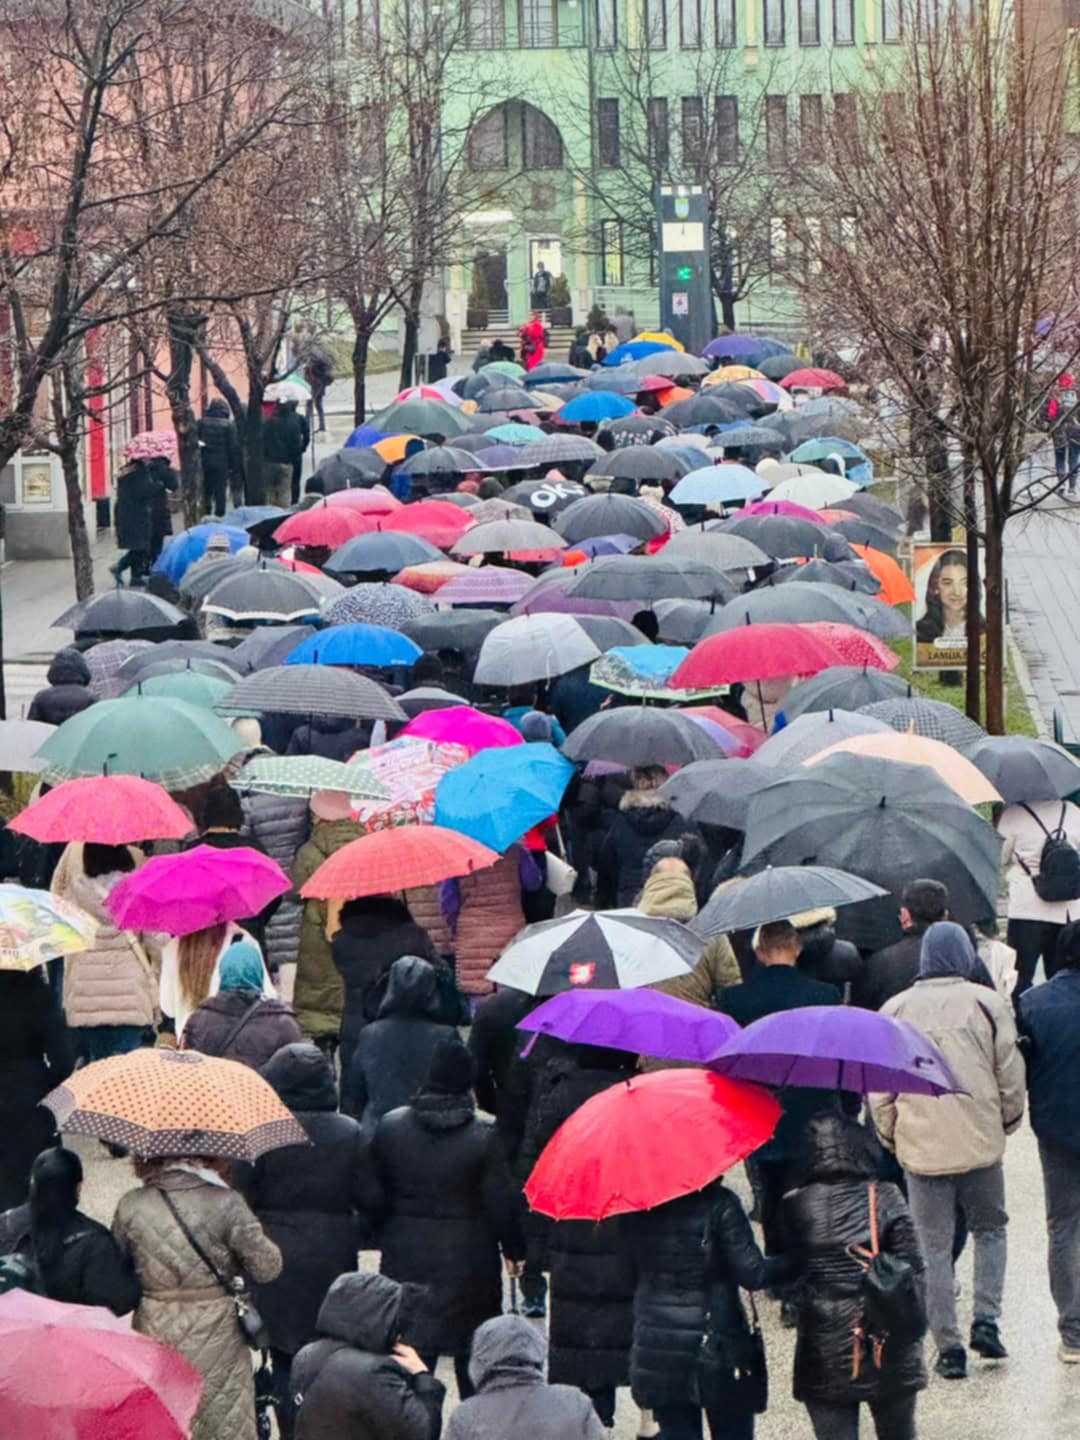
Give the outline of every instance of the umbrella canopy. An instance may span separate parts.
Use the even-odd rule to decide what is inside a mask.
[[[890,730],[882,734],[854,736],[839,740],[804,762],[806,766],[814,766],[837,754],[861,755],[925,766],[934,771],[942,782],[971,804],[1000,803],[1003,798],[997,789],[973,763],[957,750],[942,742],[912,733],[902,733]]]
[[[1006,803],[1024,804],[1063,799],[1080,790],[1080,766],[1066,750],[1045,740],[1019,736],[986,736],[965,749],[966,756],[996,788]]]
[[[45,765],[37,753],[41,747],[56,730],[55,726],[44,722],[24,720],[2,720],[0,724],[0,769],[13,773],[39,773]]]
[[[28,971],[53,959],[89,948],[96,939],[98,924],[95,918],[67,901],[42,890],[26,888],[19,884],[0,884],[0,970]]]
[[[481,647],[473,678],[476,684],[511,687],[554,677],[589,663],[599,657],[600,651],[570,615],[540,614],[522,616],[506,621],[488,634]]]
[[[221,582],[233,576],[254,571],[260,564],[257,554],[243,552],[217,560],[204,559],[189,569],[178,587],[180,596],[189,609],[194,609]]]
[[[143,1159],[181,1155],[220,1156],[251,1163],[274,1148],[309,1143],[306,1133],[266,1081],[253,1068],[234,1061],[209,1057],[195,1051],[144,1048],[85,1065],[41,1102],[53,1111],[60,1130],[95,1136],[111,1144],[122,1145]]]
[[[228,541],[228,551],[232,553],[251,543],[247,529],[242,526],[231,526],[225,523],[224,516],[219,523],[207,522],[182,531],[167,541],[153,567],[154,572],[164,574],[177,586],[188,569],[205,554],[210,538],[224,535]]]
[[[452,545],[452,553],[459,555],[476,555],[488,553],[507,553],[529,550],[560,550],[566,548],[568,542],[548,526],[532,520],[505,520],[476,525]]]
[[[350,623],[372,623],[400,630],[411,620],[434,613],[434,603],[427,597],[402,586],[396,586],[391,583],[362,583],[352,587],[330,604],[323,617],[329,626]]]
[[[526,372],[521,376],[522,383],[527,387],[539,387],[554,383],[570,383],[583,380],[589,372],[562,362],[549,361],[535,367],[532,371]]]
[[[379,800],[387,798],[389,791],[372,775],[368,766],[360,761],[345,763],[314,755],[279,756],[273,755],[256,755],[233,776],[229,783],[237,790],[293,797],[309,796],[323,790],[339,791],[356,798]]]
[[[874,477],[873,465],[866,453],[852,441],[833,435],[824,435],[805,440],[790,453],[794,462],[818,463],[824,460],[839,457],[844,463],[844,473],[848,481],[854,483],[854,489],[872,484]]]
[[[739,363],[761,369],[759,362],[771,356],[791,356],[791,347],[784,342],[765,336],[749,333],[732,333],[719,336],[710,342],[703,351],[704,357],[724,363]]]
[[[0,1343],[3,1353],[0,1380],[5,1431],[10,1437],[33,1436],[37,1440],[82,1440],[107,1435],[110,1440],[186,1440],[203,1392],[203,1376],[173,1348],[131,1330],[129,1320],[119,1318],[103,1308],[62,1304],[18,1288],[0,1295]]]
[[[187,677],[234,683],[242,671],[236,662],[234,652],[222,646],[222,659],[212,659],[195,656],[190,658],[156,659],[151,655],[139,666],[135,676],[119,676],[126,692],[141,684],[145,687],[143,693],[173,694],[175,698],[190,698],[179,691],[145,689],[149,682],[155,680],[182,680]]]
[[[831,532],[819,524],[783,515],[755,515],[730,519],[723,522],[719,533],[736,535],[749,540],[771,557],[783,559],[823,556],[827,559],[851,558],[846,542],[842,542],[831,555],[827,543]]]
[[[236,673],[223,666],[219,675],[201,673],[194,669],[184,669],[171,665],[169,671],[154,675],[140,674],[126,690],[125,694],[176,699],[211,711],[236,681]],[[207,665],[212,662],[191,662]]]
[[[77,634],[144,635],[165,634],[185,622],[185,614],[169,602],[141,589],[118,589],[93,596],[90,600],[72,606],[52,623],[55,628],[69,628]]]
[[[894,605],[914,602],[916,595],[910,579],[892,555],[857,542],[851,542],[851,548],[854,554],[862,560],[881,585],[881,598],[887,603]]]
[[[510,722],[499,717],[488,715],[467,705],[456,705],[445,709],[428,711],[411,719],[402,732],[402,736],[411,736],[436,742],[465,746],[472,754],[488,748],[521,745],[525,743],[520,733]]]
[[[65,721],[44,744],[38,754],[44,763],[43,776],[51,784],[83,776],[130,774],[153,780],[169,790],[184,789],[212,778],[243,746],[241,739],[223,720],[204,708],[158,697],[127,696],[114,700],[101,701]]]
[[[628,621],[612,616],[584,614],[575,614],[572,616],[601,651],[605,653],[616,646],[624,647],[631,646],[637,647],[646,646],[650,643],[642,633]]]
[[[155,857],[115,885],[105,904],[119,927],[136,931],[161,931],[177,937],[208,927],[253,915],[290,888],[289,878],[274,859],[247,846],[224,849],[202,844],[185,851]]]
[[[219,711],[226,714],[247,715],[270,713],[312,716],[321,715],[394,721],[405,720],[404,713],[388,693],[372,679],[327,665],[297,662],[273,669],[261,670],[239,681],[218,704]]]
[[[815,559],[778,567],[769,578],[768,585],[773,586],[786,584],[823,585],[860,595],[878,598],[881,591],[880,582],[861,561],[831,561]],[[780,502],[781,506],[787,506],[789,502]],[[779,506],[778,513],[786,513]]]
[[[670,681],[676,688],[695,689],[717,688],[740,681],[752,681],[815,673],[839,662],[840,656],[834,648],[801,624],[745,624],[699,641]]]
[[[548,1035],[566,1042],[604,1047],[660,1058],[702,1063],[740,1029],[730,1017],[660,992],[637,990],[599,990],[581,989],[557,994],[533,1010],[516,1026],[521,1031]]]
[[[775,587],[770,586],[735,597],[720,607],[703,632],[703,637],[743,625],[764,623],[799,624],[830,622],[864,629],[881,638],[898,638],[910,635],[910,622],[893,609],[867,596],[840,590],[833,586],[783,585]],[[826,632],[823,637],[842,650],[835,637]],[[890,651],[888,667],[893,668],[898,658]],[[882,657],[877,656],[878,669]]]
[[[387,461],[378,449],[346,448],[322,460],[316,469],[315,474],[322,484],[326,496],[346,491],[353,485],[370,485],[382,479],[386,473]],[[380,441],[380,445],[386,446],[388,441]]]
[[[831,529],[837,534],[843,536],[849,543],[873,548],[883,553],[896,553],[900,538],[893,533],[858,517],[848,519],[840,517],[831,522]],[[829,518],[829,512],[823,512],[823,518]]]
[[[425,500],[407,506],[380,521],[379,528],[384,532],[406,533],[420,536],[441,549],[449,548],[474,524],[467,512],[445,501],[435,500]]]
[[[757,1149],[772,1136],[782,1112],[778,1103],[765,1090],[700,1069],[673,1069],[635,1076],[589,1099],[563,1124],[546,1147],[525,1186],[529,1207],[558,1220],[579,1219],[603,1220],[610,1216],[648,1209],[701,1189]]]
[[[428,477],[438,475],[461,475],[476,471],[478,467],[475,456],[465,451],[461,451],[449,446],[436,446],[418,452],[406,458],[398,468],[398,473],[416,477]]]
[[[831,621],[811,621],[805,627],[827,643],[841,659],[843,664],[874,667],[888,671],[896,669],[900,662],[897,652],[863,628],[868,617],[857,613],[853,618],[854,623]],[[882,620],[886,627],[895,624],[893,620]],[[885,607],[883,615],[893,614]]]
[[[439,590],[439,604],[460,605],[512,605],[521,599],[531,586],[533,578],[521,571],[489,565],[485,565],[454,578]]]
[[[979,923],[996,913],[1001,836],[925,766],[844,754],[784,777],[755,795],[750,802],[743,858],[745,865],[762,858],[773,864],[826,863],[862,876],[899,895],[913,875],[932,875],[948,887],[951,916],[962,924]]]
[[[678,813],[695,822],[741,830],[745,828],[748,805],[751,796],[773,782],[776,777],[776,769],[752,757],[738,760],[712,759],[694,762],[677,771],[657,792],[671,804]]]
[[[424,651],[436,651],[444,649],[458,649],[468,654],[478,651],[485,637],[505,620],[505,615],[495,610],[477,609],[457,612],[444,611],[418,617],[405,621],[402,626],[402,633],[412,640]]]
[[[779,430],[764,424],[738,423],[729,427],[725,427],[715,438],[714,443],[716,447],[724,451],[731,449],[751,449],[780,452],[785,448],[785,437]]]
[[[846,501],[859,488],[851,481],[823,471],[816,474],[802,475],[781,482],[770,489],[770,499],[787,500],[817,510]]]
[[[899,532],[904,528],[904,518],[899,512],[876,497],[864,491],[858,491],[844,502],[844,508],[859,515],[884,529]]]
[[[780,1087],[806,1087],[844,1090],[864,1095],[877,1092],[940,1095],[965,1091],[964,1087],[940,1050],[915,1026],[884,1014],[848,1006],[802,1007],[764,1017],[729,1039],[711,1060],[712,1068],[730,1077]]]
[[[273,537],[277,545],[296,545],[334,550],[346,543],[349,539],[372,530],[376,522],[361,511],[348,507],[331,507],[322,502],[291,516],[275,529]]]
[[[901,677],[874,668],[843,665],[831,667],[793,687],[784,698],[781,708],[789,721],[806,714],[832,710],[855,710],[880,700],[910,696],[910,683]]]
[[[634,402],[626,396],[604,391],[592,391],[577,396],[564,404],[556,413],[556,420],[570,424],[594,423],[631,414],[635,408]]]
[[[574,762],[597,760],[613,762],[625,767],[650,764],[683,765],[696,760],[715,759],[719,753],[716,742],[689,718],[675,711],[648,707],[627,706],[599,712],[591,716],[572,730],[563,747],[563,753]]]
[[[159,785],[133,775],[106,775],[80,778],[61,783],[30,804],[9,822],[9,828],[43,843],[91,842],[106,845],[124,845],[151,839],[183,839],[193,828],[191,819]]]
[[[789,390],[797,388],[816,389],[846,394],[847,390],[847,383],[841,376],[830,370],[817,367],[806,367],[788,373],[779,382],[784,388]]]
[[[457,831],[501,853],[535,825],[556,813],[575,768],[547,743],[534,743],[521,746],[486,750],[446,774],[436,789],[434,823]]]
[[[625,647],[616,646],[606,652],[590,668],[589,683],[637,698],[671,698],[665,683],[688,653],[686,647],[658,644]]]
[[[724,463],[719,465],[707,465],[693,471],[679,480],[670,493],[669,500],[676,505],[709,506],[750,499],[763,493],[766,487],[764,480],[752,470],[739,464]]]
[[[347,489],[328,494],[325,498],[325,504],[331,508],[343,507],[358,510],[371,516],[381,516],[390,514],[402,508],[402,504],[383,484],[377,484],[365,489]]]
[[[823,907],[837,908],[884,896],[888,893],[879,886],[857,876],[826,866],[774,866],[716,891],[694,921],[693,929],[706,936],[749,929]]]
[[[541,518],[558,515],[576,501],[589,496],[589,491],[579,483],[562,479],[546,479],[520,482],[504,491],[501,499],[526,506],[536,516]],[[562,439],[570,440],[578,438],[566,436]],[[552,436],[550,440],[560,438]]]
[[[881,720],[902,733],[912,730],[917,734],[942,741],[959,749],[966,749],[986,738],[986,731],[953,706],[944,702],[929,700],[918,695],[907,698],[891,698],[860,707],[859,713]]]
[[[476,408],[478,414],[499,414],[525,410],[534,410],[540,408],[540,398],[535,392],[531,392],[519,384],[497,384],[486,388],[477,399]]]
[[[313,633],[290,652],[284,661],[286,665],[316,665],[385,667],[410,666],[422,653],[421,648],[403,634],[386,627],[359,623],[334,627]]]
[[[443,776],[469,759],[470,752],[464,745],[439,743],[407,735],[365,752],[354,762],[367,770],[372,780],[384,789],[386,797],[376,802],[354,798],[354,810],[365,829],[383,829],[404,824],[432,824],[434,820],[436,790]]]
[[[883,722],[842,709],[808,713],[797,717],[766,740],[755,753],[755,757],[761,764],[784,770],[794,769],[838,741],[861,735],[888,734],[888,728]]]
[[[590,463],[601,458],[605,452],[594,441],[584,436],[558,433],[540,436],[521,449],[519,456],[520,463],[524,466],[555,466],[571,463]]]
[[[453,830],[434,825],[406,824],[369,833],[339,849],[316,870],[300,891],[306,899],[350,899],[430,885],[492,866],[499,858],[498,853]]]
[[[82,653],[91,674],[89,689],[97,699],[115,698],[127,688],[128,681],[121,675],[122,666],[141,650],[150,650],[155,642],[145,639],[126,638],[98,642]],[[9,770],[15,767],[5,766]]]
[[[371,417],[371,424],[385,435],[405,434],[449,438],[466,432],[471,428],[468,417],[462,415],[455,407],[440,399],[410,399],[393,403],[382,411]]]
[[[351,432],[345,443],[345,448],[362,448],[370,446],[385,438],[382,432],[369,425],[360,425]]]
[[[234,662],[244,666],[238,673],[247,673],[280,665],[299,642],[317,632],[311,625],[276,625],[253,630],[239,645],[226,652]]]
[[[784,353],[769,355],[755,362],[755,366],[768,378],[777,382],[781,381],[788,375],[802,368],[802,361],[792,353]]]
[[[731,593],[731,586],[713,565],[700,563],[681,553],[670,557],[666,554],[655,556],[621,555],[602,556],[579,568],[566,593],[570,598],[627,600],[645,604],[650,601],[669,598],[707,599],[718,598]]]
[[[267,565],[244,570],[223,580],[210,591],[203,603],[204,613],[220,615],[235,622],[268,621],[288,622],[319,614],[321,602],[319,594],[303,576],[276,565]],[[340,514],[348,512],[324,510],[324,514]]]
[[[729,573],[765,566],[770,563],[770,556],[753,542],[741,536],[722,532],[687,528],[672,536],[666,547],[667,558],[692,560]]]
[[[637,339],[621,343],[610,350],[602,363],[609,368],[625,365],[654,354],[661,353],[671,348],[666,341]]]
[[[510,986],[534,995],[551,995],[574,989],[631,989],[689,973],[701,955],[705,943],[686,927],[674,920],[649,917],[634,909],[591,912],[577,909],[562,917],[525,927],[503,952],[487,976],[495,984]]]
[[[336,573],[355,574],[374,572],[396,573],[407,566],[440,559],[442,551],[420,536],[380,531],[356,535],[337,548],[326,562],[325,568]]]
[[[634,446],[614,450],[595,461],[587,473],[589,478],[604,477],[629,479],[639,482],[655,484],[665,480],[675,480],[680,474],[679,464],[670,451],[658,450],[650,446]]]
[[[646,540],[664,535],[668,528],[663,518],[643,501],[635,497],[617,494],[604,494],[578,500],[556,516],[554,523],[556,529],[570,545],[597,536],[616,535],[630,535]]]
[[[403,710],[411,718],[432,709],[441,709],[466,703],[462,697],[437,686],[416,686],[396,697]]]
[[[150,649],[144,648],[130,654],[123,664],[118,677],[127,685],[134,679],[148,672],[152,675],[166,673],[166,665],[182,671],[198,660],[233,669],[238,676],[247,668],[237,657],[237,652],[225,646],[202,640],[174,640],[157,643]]]
[[[629,368],[630,373],[640,380],[652,376],[662,376],[674,379],[695,379],[708,374],[711,368],[708,362],[696,356],[666,349],[657,353],[642,357],[631,362]]]

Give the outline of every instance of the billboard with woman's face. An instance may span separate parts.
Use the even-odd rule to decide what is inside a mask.
[[[932,670],[961,669],[966,665],[967,643],[968,561],[965,548],[952,544],[915,544],[913,548],[913,583],[917,595],[913,608],[915,668]],[[984,628],[980,623],[980,644],[984,644]],[[980,618],[984,607],[980,597]]]

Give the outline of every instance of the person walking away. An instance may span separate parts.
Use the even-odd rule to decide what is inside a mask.
[[[1055,466],[1058,481],[1064,483],[1069,497],[1076,496],[1077,476],[1080,471],[1080,417],[1075,379],[1071,373],[1063,372],[1058,376],[1046,404],[1045,412],[1053,443]]]
[[[249,503],[262,503],[288,508],[291,502],[294,464],[302,459],[304,452],[302,427],[296,411],[283,401],[278,401],[269,417],[264,421],[262,429],[263,449],[262,497],[248,496]]]
[[[1049,1282],[1058,1315],[1059,1359],[1068,1364],[1080,1364],[1080,1134],[1076,1121],[1076,1097],[1080,1092],[1080,923],[1069,923],[1059,936],[1056,974],[1048,984],[1028,989],[1020,1001],[1020,1026],[1026,1059],[1031,1123],[1038,1142],[1046,1205]]]
[[[519,331],[521,362],[527,371],[531,371],[543,363],[547,333],[540,316],[534,311],[529,320]]]
[[[189,1018],[204,1000],[219,993],[221,960],[234,943],[253,944],[249,935],[239,926],[231,922],[205,928],[171,940],[162,948],[159,996],[163,1032],[174,1034],[179,1045]],[[266,998],[272,998],[275,993],[270,976],[265,972],[261,991]]]
[[[153,540],[152,504],[161,487],[160,480],[153,474],[148,459],[130,458],[116,477],[115,523],[117,543],[125,552],[109,571],[121,585],[124,574],[130,572],[130,585],[138,587],[145,586],[150,567]]]
[[[472,1335],[479,1324],[502,1311],[501,1253],[513,1274],[524,1256],[520,1195],[513,1184],[502,1145],[494,1124],[477,1116],[473,1091],[475,1070],[470,1053],[453,1032],[436,1042],[425,1077],[411,1103],[380,1118],[372,1144],[373,1163],[383,1193],[378,1234],[382,1273],[393,1279],[424,1286],[423,1297],[411,1319],[410,1338],[428,1369],[434,1372],[439,1355],[453,1356],[459,1393],[464,1400],[472,1391],[467,1364]]]
[[[292,871],[297,852],[309,837],[311,826],[311,813],[307,799],[250,792],[241,795],[244,834],[288,873]],[[266,924],[264,949],[271,974],[276,974],[283,997],[292,1000],[301,935],[302,903],[291,894],[281,897],[281,903]]]
[[[273,995],[264,998],[262,988],[267,974],[262,955],[254,943],[242,940],[227,947],[220,960],[218,992],[204,999],[190,1016],[183,1030],[181,1048],[237,1062],[259,1071],[281,1047],[302,1041],[302,1033],[290,1006]]]
[[[505,1440],[513,1435],[535,1440],[603,1440],[608,1433],[586,1396],[574,1386],[545,1382],[546,1343],[542,1331],[519,1315],[507,1314],[485,1321],[475,1332],[469,1366],[473,1394],[454,1411],[444,1432],[444,1440]]]
[[[706,1008],[713,1008],[719,990],[741,983],[741,975],[728,937],[719,935],[710,937],[700,958],[689,973],[652,984],[649,988]],[[655,861],[635,906],[650,917],[674,919],[689,926],[698,914],[697,893],[689,866],[679,855],[664,855]],[[679,841],[662,841],[655,849],[679,845]]]
[[[172,522],[169,495],[179,490],[179,475],[166,456],[156,455],[149,461],[151,477],[155,487],[151,496],[150,507],[150,520],[151,538],[149,559],[151,566],[156,562],[161,552],[166,537],[172,535]]]
[[[471,999],[490,994],[493,987],[486,974],[503,949],[525,924],[522,896],[523,889],[538,890],[544,885],[544,875],[539,865],[522,845],[514,843],[494,865],[443,884],[443,907],[452,911],[455,898],[457,907],[453,932],[457,980],[462,992]]]
[[[621,307],[616,307],[612,325],[618,345],[629,343],[633,338],[636,328],[633,312],[628,312]]]
[[[197,434],[201,449],[204,480],[204,506],[206,514],[220,517],[225,514],[230,494],[234,504],[242,504],[242,457],[236,429],[227,404],[221,397],[215,397],[207,406],[203,416],[197,423]]]
[[[835,986],[840,992],[844,1002],[848,1002],[862,969],[862,962],[857,949],[851,942],[837,938],[835,927],[837,918],[836,911],[830,907],[822,907],[791,916],[790,921],[799,935],[800,945],[798,968],[813,979]]]
[[[0,1215],[0,1256],[7,1257],[0,1272],[0,1289],[5,1288],[3,1269],[9,1269],[14,1256],[24,1264],[25,1285],[59,1303],[105,1307],[120,1317],[133,1311],[141,1296],[134,1271],[107,1228],[78,1210],[84,1172],[79,1155],[63,1148],[49,1148],[38,1155],[29,1171],[29,1202]]]
[[[428,382],[434,385],[446,378],[452,354],[449,339],[442,335],[437,342],[436,350],[428,357]]]
[[[202,845],[223,850],[242,848],[252,849],[265,853],[257,838],[244,832],[245,818],[240,796],[232,786],[225,783],[213,782],[206,793],[201,808],[201,825],[196,835],[182,843],[181,849],[190,849]],[[266,930],[281,904],[281,897],[275,895],[256,915],[236,917],[236,921],[265,953]],[[273,964],[269,967],[273,976]]]
[[[1051,800],[1005,806],[996,826],[1004,841],[1002,860],[1007,868],[1008,897],[1006,938],[1017,954],[1017,982],[1014,992],[1016,1003],[1031,984],[1040,957],[1048,980],[1054,974],[1058,936],[1073,913],[1080,914],[1080,807],[1071,802]],[[1072,856],[1059,846],[1062,840],[1072,849]],[[1054,866],[1044,874],[1043,867],[1048,861]]]
[[[314,337],[303,345],[298,359],[302,365],[302,375],[311,390],[313,406],[316,414],[319,434],[326,432],[325,409],[325,396],[335,377],[334,357],[332,351],[321,339]]]
[[[276,1279],[254,1288],[254,1300],[269,1332],[278,1425],[282,1440],[292,1440],[294,1421],[290,1372],[294,1356],[315,1337],[319,1309],[333,1280],[356,1269],[358,1252],[366,1238],[366,1214],[379,1200],[368,1149],[355,1120],[337,1113],[338,1093],[333,1063],[317,1046],[304,1042],[285,1045],[273,1055],[260,1072],[303,1127],[310,1144],[283,1147],[266,1153],[244,1171],[237,1181],[245,1199],[282,1256],[282,1271]]]
[[[858,1440],[861,1404],[871,1410],[878,1440],[915,1440],[916,1398],[927,1382],[921,1339],[862,1336],[864,1268],[851,1249],[870,1250],[872,1196],[880,1251],[911,1267],[917,1292],[922,1290],[924,1266],[915,1227],[898,1185],[878,1180],[878,1156],[873,1136],[856,1121],[835,1111],[815,1115],[808,1123],[792,1191],[784,1200],[784,1226],[802,1269],[796,1288],[798,1314],[793,1395],[806,1406],[817,1440]],[[911,1330],[918,1331],[921,1314],[911,1315]]]
[[[415,1287],[402,1287],[383,1274],[346,1274],[333,1282],[320,1309],[317,1324],[318,1338],[298,1353],[292,1367],[292,1385],[297,1407],[295,1440],[439,1440],[445,1387],[430,1373],[412,1346],[402,1342]]]
[[[80,652],[69,646],[56,652],[46,673],[47,687],[36,692],[26,716],[28,720],[58,725],[95,703],[97,698],[90,688],[91,673],[86,661]]]
[[[306,413],[300,411],[296,401],[288,401],[288,408],[299,425],[299,454],[293,457],[290,496],[292,505],[296,506],[300,499],[303,464],[303,459],[311,442],[310,422]]]
[[[255,1399],[251,1355],[239,1326],[231,1283],[239,1274],[256,1283],[267,1283],[280,1273],[282,1257],[240,1195],[225,1182],[225,1162],[213,1158],[195,1156],[136,1162],[136,1174],[143,1184],[121,1196],[112,1225],[113,1237],[134,1265],[142,1292],[132,1328],[175,1349],[200,1371],[204,1380],[203,1397],[191,1431],[192,1440],[256,1440]]]
[[[957,1206],[961,1205],[974,1243],[974,1309],[970,1346],[985,1359],[1002,1360],[1008,1355],[999,1333],[1007,1250],[1003,1160],[1006,1139],[1023,1121],[1025,1076],[1011,1008],[994,990],[971,980],[979,963],[968,933],[952,922],[937,922],[923,936],[919,978],[912,987],[886,1003],[881,1012],[914,1025],[938,1046],[959,1078],[965,1093],[943,1095],[879,1094],[869,1098],[874,1125],[884,1145],[894,1152],[906,1175],[908,1198],[926,1263],[928,1318],[938,1350],[937,1373],[948,1380],[966,1376],[967,1356],[957,1318],[953,1250]]]
[[[332,960],[331,938],[339,926],[341,902],[303,898],[299,892],[321,864],[339,849],[364,833],[351,817],[348,804],[337,810],[328,803],[328,797],[317,793],[311,800],[311,830],[309,839],[297,851],[292,869],[293,891],[289,893],[302,905],[300,936],[294,995],[294,1004],[302,1032],[330,1053],[336,1052],[344,1010],[344,983]]]
[[[621,795],[617,815],[606,836],[600,843],[596,856],[596,904],[601,909],[632,906],[643,887],[647,876],[644,863],[647,852],[659,841],[699,833],[695,824],[682,818],[657,791],[669,776],[662,766],[636,766],[631,773],[632,788]]]
[[[853,987],[853,1003],[865,1009],[880,1010],[886,1002],[911,986],[918,976],[923,936],[931,925],[948,918],[949,897],[947,888],[940,882],[932,879],[919,879],[909,883],[902,890],[899,917],[904,936],[896,942],[874,952],[865,959],[862,970]]]
[[[543,261],[538,259],[531,283],[531,305],[534,312],[546,312],[549,305],[549,295],[552,278]]]
[[[46,1094],[67,1079],[73,1069],[69,1038],[57,997],[40,969],[28,972],[0,970],[0,1183],[0,1211],[20,1205],[27,1199],[29,1170],[36,1156],[57,1139],[53,1113],[39,1104]]]

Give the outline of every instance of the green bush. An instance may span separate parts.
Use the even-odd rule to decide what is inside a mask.
[[[591,332],[604,332],[611,328],[611,323],[603,307],[595,302],[590,309],[586,321],[587,328]]]
[[[550,308],[565,307],[571,306],[571,299],[569,283],[565,274],[561,274],[553,278],[549,291],[548,300]]]

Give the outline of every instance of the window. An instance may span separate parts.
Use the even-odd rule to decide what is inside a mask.
[[[768,96],[765,101],[766,137],[767,156],[770,162],[777,162],[786,159],[787,143],[787,127],[788,109],[786,96]]]
[[[850,93],[838,93],[833,96],[833,123],[843,134],[850,136],[854,134],[856,123],[856,111],[855,96]]]
[[[624,282],[624,264],[622,222],[617,220],[603,220],[601,224],[601,262],[602,282],[603,286],[622,286]]]
[[[606,49],[614,49],[618,42],[618,0],[596,0],[596,31],[598,47]]]
[[[696,173],[703,162],[705,143],[704,108],[702,98],[698,96],[688,96],[681,99],[681,138],[683,166],[691,173]]]
[[[561,169],[563,165],[563,146],[559,130],[547,116],[530,106],[524,105],[521,112],[522,124],[522,154],[524,167],[529,170]]]
[[[822,95],[806,94],[800,97],[800,144],[803,157],[809,160],[818,161],[823,158],[824,148],[824,118]]]
[[[508,107],[500,104],[475,122],[470,130],[467,143],[467,164],[471,171],[485,172],[492,170],[504,170],[509,168]]]
[[[597,101],[597,156],[599,165],[606,168],[614,168],[619,166],[621,158],[620,149],[620,124],[619,103],[618,99],[602,98]]]
[[[473,49],[501,49],[505,47],[505,0],[467,0],[464,33],[466,47]]]
[[[646,48],[657,50],[667,50],[667,23],[666,0],[642,0],[642,25]]]
[[[882,40],[886,43],[899,43],[902,39],[902,13],[901,8],[902,0],[882,0],[881,13]]]
[[[783,46],[785,42],[785,29],[784,0],[763,0],[764,8],[764,43],[768,46]]]
[[[650,164],[657,170],[666,170],[670,154],[669,135],[668,102],[666,98],[658,97],[650,97],[647,101],[647,150]]]
[[[380,13],[379,0],[357,0],[357,34],[360,47],[365,50],[377,50],[380,42]]]
[[[853,45],[855,41],[855,0],[833,0],[833,39],[835,45]]]
[[[729,48],[735,46],[737,38],[736,27],[736,15],[735,0],[716,0],[715,7],[715,24],[716,46],[723,48]]]
[[[558,44],[558,30],[556,10],[556,0],[519,0],[519,44],[521,48],[555,48]]]
[[[680,46],[684,49],[696,50],[701,48],[702,40],[702,19],[701,0],[679,0]]]
[[[820,21],[818,0],[798,0],[799,45],[805,47],[816,46],[820,44]]]
[[[715,98],[715,148],[717,161],[722,164],[736,164],[739,157],[738,119],[738,100],[736,96],[720,95]]]
[[[360,107],[355,128],[356,147],[354,157],[358,172],[362,176],[380,176],[384,173],[386,164],[385,141],[385,116],[378,105],[368,104]]]
[[[771,276],[774,280],[782,280],[786,269],[788,229],[786,217],[780,216],[771,216],[769,224],[769,264]]]

